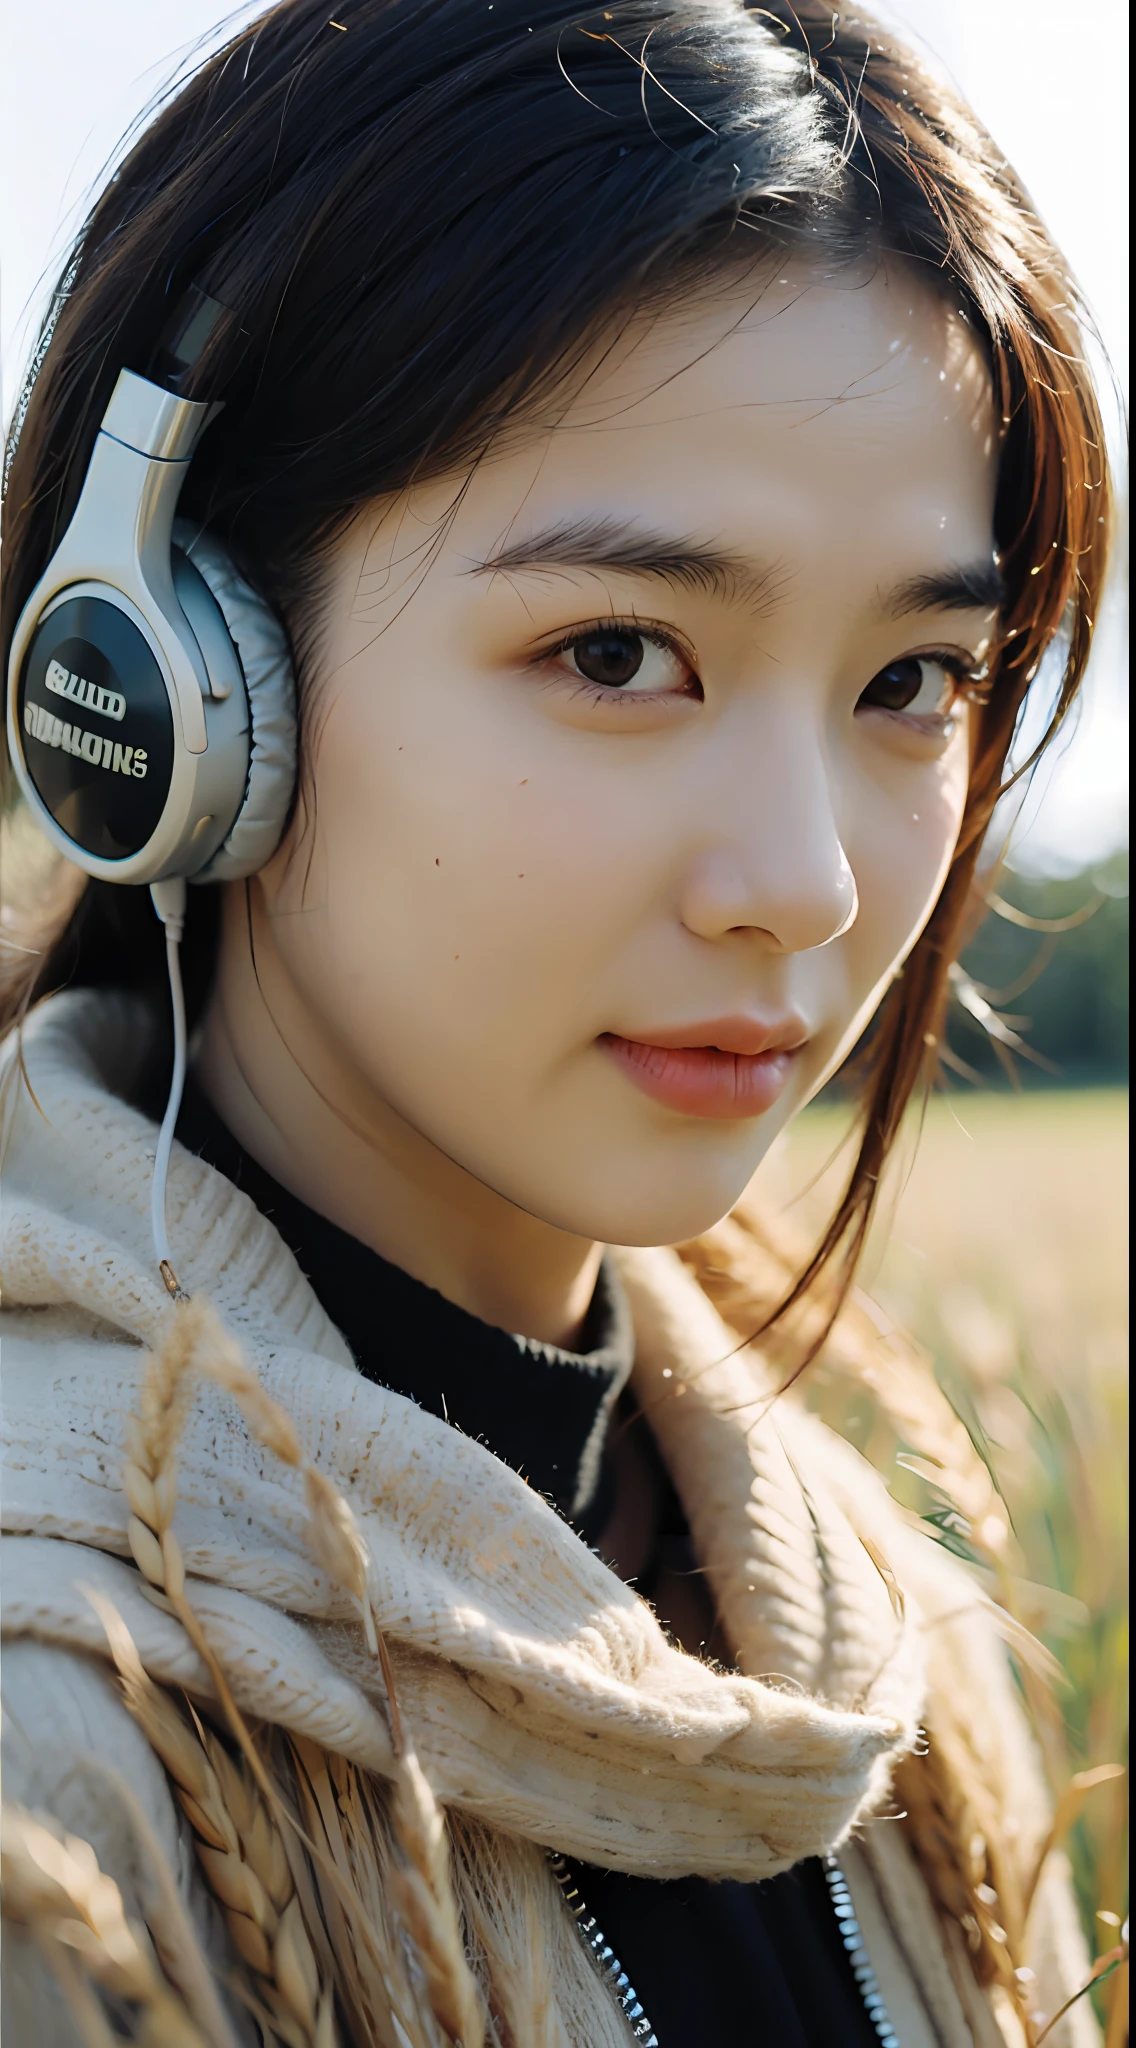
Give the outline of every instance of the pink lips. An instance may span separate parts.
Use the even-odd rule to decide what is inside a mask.
[[[737,1016],[708,1021],[679,1031],[655,1033],[649,1042],[605,1032],[598,1042],[645,1094],[681,1113],[720,1120],[753,1118],[766,1112],[777,1099],[789,1075],[794,1055],[809,1035],[798,1017],[769,1024]]]

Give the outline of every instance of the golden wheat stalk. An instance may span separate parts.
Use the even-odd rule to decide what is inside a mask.
[[[895,1796],[905,1810],[908,1839],[939,1914],[965,1938],[969,1966],[981,1987],[997,1985],[1010,1998],[1027,2043],[1033,2040],[1026,1981],[1017,1973],[1025,1960],[1025,1934],[1019,1887],[999,1850],[998,1830],[991,1823],[989,1805],[975,1802],[989,1793],[972,1771],[968,1785],[953,1730],[929,1725],[926,1751],[908,1753],[896,1767]]]
[[[124,1488],[133,1511],[127,1532],[138,1567],[175,1612],[207,1666],[236,1739],[269,1813],[281,1814],[281,1804],[186,1594],[184,1564],[172,1525],[176,1496],[176,1448],[185,1408],[187,1374],[194,1366],[232,1395],[257,1443],[302,1475],[308,1512],[306,1536],[315,1560],[357,1604],[369,1646],[381,1661],[390,1709],[396,1785],[392,1822],[406,1862],[400,1889],[409,1931],[418,1948],[434,2017],[459,2048],[484,2048],[481,1999],[462,1944],[460,1923],[449,1882],[445,1825],[430,1786],[405,1738],[386,1644],[375,1626],[369,1586],[369,1552],[351,1506],[326,1475],[304,1458],[291,1417],[265,1390],[207,1303],[187,1300],[177,1306],[166,1341],[147,1367],[139,1411],[128,1423]],[[335,1866],[327,1873],[356,1919],[359,1905]],[[206,1867],[216,1890],[230,1866]],[[318,1857],[318,1845],[305,1835],[305,1846]]]
[[[164,1343],[149,1358],[136,1413],[127,1420],[123,1485],[132,1511],[127,1536],[139,1570],[178,1617],[207,1666],[243,1755],[244,1770],[239,1770],[215,1735],[198,1722],[192,1730],[169,1697],[148,1679],[128,1631],[111,1605],[91,1590],[87,1594],[104,1622],[127,1704],[170,1774],[197,1838],[199,1860],[223,1912],[237,1950],[257,1975],[276,2033],[297,2048],[334,2041],[331,1989],[322,1982],[295,1894],[276,1811],[278,1802],[219,1665],[186,1598],[184,1561],[172,1526],[177,1496],[177,1446],[186,1411],[190,1373],[209,1325],[202,1305],[186,1302],[174,1310]]]
[[[482,2048],[484,2033],[481,2002],[464,1950],[458,1914],[448,1876],[448,1852],[445,1824],[431,1787],[404,1732],[387,1646],[375,1626],[369,1586],[369,1553],[351,1505],[323,1472],[304,1458],[292,1421],[281,1405],[268,1395],[216,1318],[205,1311],[209,1344],[197,1353],[201,1369],[234,1397],[255,1439],[279,1459],[302,1472],[308,1509],[306,1535],[312,1554],[331,1579],[352,1596],[359,1609],[369,1647],[380,1658],[387,1694],[395,1759],[395,1796],[392,1808],[392,1829],[405,1855],[404,1867],[391,1874],[407,1928],[418,1949],[435,2018],[460,2048]]]
[[[480,1997],[465,1955],[460,1922],[449,1873],[449,1850],[445,1823],[434,1794],[413,1750],[407,1747],[398,1759],[391,1815],[393,1832],[405,1859],[392,1869],[391,1880],[396,1907],[415,1945],[425,1973],[431,2009],[451,2039],[462,2048],[483,2048],[485,2030]]]
[[[445,1824],[431,1787],[405,1734],[386,1642],[375,1626],[369,1586],[369,1553],[353,1509],[326,1474],[304,1459],[291,1419],[246,1365],[234,1343],[214,1320],[209,1348],[200,1353],[201,1368],[235,1398],[255,1439],[282,1461],[302,1471],[308,1512],[306,1531],[310,1551],[329,1577],[356,1600],[370,1650],[380,1658],[388,1701],[395,1766],[395,1794],[391,1816],[394,1835],[404,1854],[403,1865],[391,1874],[404,1922],[419,1952],[433,2014],[450,2038],[465,2048],[483,2048],[484,2026],[480,1996],[464,1951],[459,1918],[448,1874],[448,1850]]]
[[[331,1863],[348,1878],[363,1908],[362,1915],[346,1916],[335,1888],[326,1883],[324,1861],[315,1862],[314,1873],[326,1926],[337,1960],[337,1982],[351,2006],[352,2038],[369,2043],[371,2048],[438,2048],[439,2034],[434,2012],[423,2004],[408,1964],[411,1948],[394,1914],[391,1882],[392,1844],[389,1807],[373,1779],[345,1758],[326,1752],[303,1736],[289,1737],[293,1779],[309,1833],[326,1846]]]
[[[308,1513],[306,1536],[313,1556],[327,1575],[356,1601],[371,1652],[377,1652],[377,1639],[368,1585],[369,1560],[366,1544],[350,1505],[325,1474],[304,1457],[292,1420],[281,1404],[268,1394],[208,1305],[195,1301],[189,1309],[193,1320],[193,1358],[202,1372],[229,1393],[238,1405],[255,1440],[273,1456],[302,1474]]]
[[[544,1850],[534,1843],[513,1840],[504,1856],[495,1830],[465,1813],[451,1819],[452,1879],[476,1951],[484,1958],[492,1957],[492,2014],[501,2043],[526,2048],[568,2048],[579,2036],[579,2020],[570,2030],[559,1993],[573,2001],[570,1976],[561,1974],[558,1994],[554,1953],[564,1942],[572,1963],[607,2002],[576,1930],[564,1912],[564,1900],[552,1876]],[[626,2038],[622,2019],[612,2001],[602,2039]]]
[[[91,1587],[85,1592],[103,1621],[126,1705],[173,1781],[179,1801],[194,1831],[198,1857],[239,1955],[261,1981],[258,1991],[279,2036],[297,2048],[320,2048],[333,2042],[331,1990],[322,1980],[300,1910],[281,1833],[251,1774],[234,1761],[216,1735],[195,1716],[187,1718],[146,1672],[125,1623],[112,1604]]]
[[[287,1464],[303,1464],[298,1442],[286,1412],[265,1394],[207,1304],[182,1296],[175,1307],[162,1346],[148,1358],[137,1413],[127,1418],[123,1486],[133,1511],[126,1530],[134,1559],[157,1599],[179,1620],[207,1668],[232,1733],[269,1808],[280,1815],[279,1799],[229,1688],[227,1678],[186,1595],[184,1559],[172,1525],[177,1493],[177,1443],[184,1420],[190,1370],[196,1365],[236,1392],[256,1437]]]
[[[113,2032],[90,1986],[95,1985],[139,2008],[133,2038],[138,2048],[208,2048],[180,1998],[160,1972],[144,1932],[127,1918],[118,1886],[100,1868],[90,1843],[66,1833],[55,1821],[5,1801],[0,1822],[4,1916],[26,1927],[47,1959],[68,2000],[88,2048],[100,2048],[122,2038]]]

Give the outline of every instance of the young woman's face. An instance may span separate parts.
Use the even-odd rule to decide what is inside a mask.
[[[967,684],[982,664],[996,599],[991,538],[996,445],[988,373],[966,321],[898,266],[857,288],[812,287],[785,269],[757,303],[708,298],[624,336],[550,430],[361,520],[337,553],[308,727],[313,802],[261,880],[292,1016],[333,1061],[356,1127],[396,1121],[517,1206],[577,1235],[630,1244],[678,1241],[706,1227],[734,1204],[775,1135],[847,1053],[923,925],[946,875],[964,805],[969,755]]]

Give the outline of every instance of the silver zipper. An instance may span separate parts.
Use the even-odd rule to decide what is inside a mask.
[[[836,1857],[829,1853],[822,1858],[827,1885],[843,1943],[866,2011],[883,2048],[900,2048],[899,2037],[889,2018],[876,1974],[870,1961],[853,1905],[847,1879]]]
[[[657,2037],[627,1976],[572,1880],[571,1875],[563,1856],[550,1850],[547,1854],[552,1873],[578,1926],[582,1940],[604,1980],[612,1991],[629,2026],[634,2040],[643,2044],[643,2048],[659,2048]]]
[[[564,1895],[585,1946],[614,1995],[630,2027],[633,2039],[643,2044],[643,2048],[659,2048],[656,2035],[626,1974],[573,1881],[564,1857],[550,1850],[546,1852],[552,1873]],[[830,1853],[821,1858],[829,1893],[840,1934],[865,2010],[883,2048],[902,2048],[889,2017],[876,1974],[870,1961],[853,1905],[847,1879],[836,1857]]]

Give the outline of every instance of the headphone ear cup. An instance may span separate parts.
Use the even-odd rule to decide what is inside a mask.
[[[193,878],[194,882],[235,879],[254,873],[268,861],[280,842],[291,806],[297,768],[296,689],[291,653],[283,627],[266,602],[244,581],[224,544],[186,520],[174,523],[173,542],[189,559],[213,595],[238,654],[247,694],[250,723],[249,767],[244,798],[232,827],[217,852]]]

